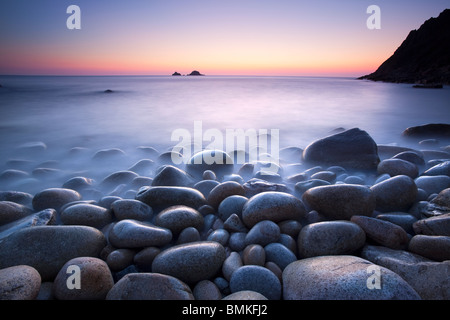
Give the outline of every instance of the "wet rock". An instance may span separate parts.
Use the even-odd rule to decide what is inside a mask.
[[[236,195],[244,196],[245,192],[244,188],[239,183],[232,181],[228,181],[220,184],[213,188],[210,192],[207,199],[208,200],[208,204],[212,206],[213,208],[217,209],[222,201],[231,196]]]
[[[415,182],[418,188],[422,189],[426,192],[427,196],[432,195],[430,194],[438,193],[445,189],[450,187],[450,177],[445,175],[438,175],[436,176],[421,176],[415,179]]]
[[[130,171],[118,171],[113,173],[112,173],[107,176],[100,182],[99,187],[100,189],[106,191],[104,192],[109,192],[114,189],[119,185],[124,184],[129,184],[134,179],[139,176],[137,173]]]
[[[213,231],[209,234],[206,240],[209,241],[214,241],[219,243],[225,246],[227,245],[230,235],[228,231],[224,229],[220,228]]]
[[[225,260],[222,267],[222,273],[227,281],[230,281],[232,275],[234,271],[235,271],[242,266],[243,266],[243,262],[239,253],[233,251],[230,254]]]
[[[348,220],[354,215],[361,215],[368,216],[372,215],[376,205],[375,196],[371,190],[365,186],[341,184],[342,185],[334,185],[317,187],[310,189],[304,193],[302,198],[307,205],[321,214],[330,219],[339,220]]]
[[[309,258],[295,261],[286,267],[283,272],[283,299],[288,300],[388,300],[396,299],[403,300],[420,300],[420,297],[414,289],[404,280],[400,276],[388,269],[371,263],[364,259],[355,256],[341,255],[335,256],[322,256]],[[368,278],[375,272],[369,268],[373,268],[380,271],[381,277],[381,282],[380,289],[368,289],[368,282],[372,279]]]
[[[397,225],[390,222],[370,217],[360,216],[353,216],[350,221],[360,226],[365,233],[368,239],[370,239],[380,244],[389,248],[396,249],[404,249],[407,247],[409,240],[408,234],[406,232],[403,228]]]
[[[216,176],[220,179],[225,175],[233,173],[233,160],[228,154],[223,151],[219,150],[205,150],[195,154],[191,157],[186,165],[186,172],[191,175],[197,178],[197,179],[201,179],[204,171],[209,170],[214,172]]]
[[[151,225],[146,222],[128,219],[117,222],[109,232],[109,240],[114,247],[121,248],[138,248],[156,246],[163,246],[169,243],[172,239],[172,232],[168,229]]]
[[[408,176],[413,179],[417,177],[419,172],[417,166],[413,163],[400,159],[387,159],[380,162],[378,166],[377,171],[379,175],[384,174],[389,174],[391,177],[399,175],[404,175]]]
[[[282,271],[288,265],[293,262],[297,260],[296,255],[289,249],[281,243],[270,243],[264,247],[266,262],[274,262]]]
[[[157,211],[171,206],[178,205],[183,205],[191,207],[197,209],[203,205],[208,204],[203,194],[199,191],[195,189],[187,187],[172,187],[152,187],[139,191],[136,196],[136,200],[142,201]]]
[[[224,229],[230,232],[248,232],[248,230],[242,221],[237,214],[231,214],[224,222]]]
[[[180,232],[177,239],[177,244],[183,244],[193,242],[201,241],[201,238],[199,230],[193,227],[187,227]]]
[[[411,240],[407,249],[412,252],[422,256],[433,260],[438,261],[450,260],[450,236],[439,236],[419,235],[415,235]]]
[[[39,192],[33,197],[32,204],[35,211],[41,211],[45,209],[52,208],[58,211],[62,208],[61,207],[71,202],[77,201],[81,200],[81,195],[77,192],[73,190],[69,189],[61,188],[49,188]]]
[[[395,250],[380,246],[366,245],[361,252],[361,257],[381,266],[389,269],[401,276],[405,281],[409,283],[414,290],[420,295],[422,299],[431,300],[448,300],[450,297],[450,261],[436,262],[410,252],[401,250]]]
[[[203,227],[204,223],[204,219],[202,215],[196,210],[187,206],[180,205],[176,206],[173,206],[163,210],[155,218],[155,225],[171,230],[174,235],[178,235],[182,230],[189,227],[193,227],[199,230]]]
[[[319,179],[310,179],[308,180],[299,182],[295,184],[295,190],[298,194],[300,197],[308,190],[315,187],[331,185],[331,183],[327,181]]]
[[[265,296],[257,292],[249,290],[243,290],[230,294],[222,299],[223,300],[268,300]]]
[[[0,226],[0,240],[21,229],[26,228],[38,226],[52,225],[55,224],[56,218],[56,211],[53,209],[45,209],[45,210],[29,215],[23,218],[9,223],[4,225]]]
[[[224,221],[225,221],[233,214],[237,214],[240,218],[242,215],[242,210],[244,206],[248,200],[248,198],[240,195],[233,195],[226,198],[222,201],[221,202],[218,208],[218,217]]]
[[[38,295],[41,285],[41,276],[35,268],[25,265],[18,265],[6,268],[0,270],[0,300],[34,300]]]
[[[9,201],[0,201],[0,226],[23,218],[31,214],[33,211],[29,208],[24,205]]]
[[[250,244],[245,247],[245,248],[242,255],[242,260],[244,265],[255,265],[264,266],[266,260],[266,256],[264,248],[261,245],[257,244]]]
[[[222,299],[222,294],[217,286],[214,282],[207,280],[202,280],[196,284],[193,290],[193,294],[196,300],[218,300]]]
[[[184,171],[176,167],[170,165],[166,165],[157,173],[152,182],[152,186],[179,186],[181,187],[191,185],[192,181],[187,175]]]
[[[258,244],[264,246],[272,242],[278,241],[280,234],[280,229],[278,225],[272,221],[268,220],[264,220],[255,224],[250,230],[247,234],[245,238],[245,245],[254,244]]]
[[[23,205],[30,208],[32,207],[32,201],[33,195],[30,194],[25,192],[15,191],[0,191],[0,201],[7,201],[12,202]]]
[[[112,148],[108,149],[103,149],[98,151],[93,155],[92,159],[96,161],[115,160],[123,158],[127,155],[125,153],[123,150],[116,148]]]
[[[287,193],[281,192],[274,192],[271,191],[260,193],[250,198],[244,206],[242,212],[242,219],[245,225],[250,228],[259,222],[265,220],[269,220],[275,222],[279,222],[285,220],[299,220],[306,215],[306,210],[304,205],[301,200]]]
[[[427,176],[432,176],[443,175],[450,176],[450,161],[445,161],[441,163],[436,165],[425,171],[422,175]]]
[[[376,169],[379,161],[377,150],[377,145],[367,132],[355,128],[333,135],[329,136],[319,140],[315,141],[306,147],[303,153],[303,158],[305,161],[322,165],[334,165],[341,166],[345,168],[364,169]]]
[[[99,258],[87,257],[80,257],[69,260],[65,263],[54,280],[53,289],[55,296],[58,300],[104,300],[107,294],[114,284],[113,278],[110,270],[105,262]],[[74,267],[78,267],[80,278],[79,287],[78,289],[76,281],[71,281],[70,277],[74,274]],[[75,287],[69,287],[68,283],[69,283]]]
[[[140,201],[131,199],[125,199],[123,200],[117,200],[111,203],[111,207],[114,217],[118,220],[131,219],[142,221],[149,221],[153,215],[153,211],[151,207],[144,203]]]
[[[416,221],[417,223],[417,218],[409,214],[403,213],[399,212],[401,213],[392,213],[380,214],[376,216],[377,219],[384,220],[395,224],[403,228],[407,233],[412,235],[415,233],[413,229],[413,225]]]
[[[208,198],[209,194],[213,188],[219,185],[220,183],[220,182],[213,180],[203,180],[198,182],[192,187],[198,190],[203,194],[205,198]]]
[[[417,192],[417,187],[413,179],[404,175],[400,175],[388,179],[374,185],[370,188],[375,196],[376,200],[376,210],[382,212],[407,211],[413,205],[416,200],[418,191]]]
[[[290,193],[289,189],[286,185],[278,183],[269,182],[264,180],[253,178],[244,183],[243,187],[245,191],[245,195],[248,199],[249,198],[255,195],[263,192],[267,192],[271,191],[276,192],[281,192]]]
[[[68,179],[62,186],[62,188],[76,190],[74,191],[81,192],[85,190],[85,189],[93,187],[95,181],[92,179],[85,177],[79,176]]]
[[[133,263],[135,264],[139,271],[144,272],[150,272],[151,270],[151,266],[154,259],[161,251],[159,248],[155,247],[146,247],[135,254],[133,258]]]
[[[313,223],[302,228],[297,239],[297,244],[299,256],[308,258],[311,257],[325,255],[335,255],[352,254],[364,246],[366,239],[365,233],[361,227],[354,223],[349,221],[325,221],[323,222]]]
[[[111,271],[116,272],[124,269],[131,265],[133,262],[135,251],[131,249],[121,248],[119,249],[113,250],[113,251],[109,253],[107,257],[106,262],[108,266]]]
[[[443,190],[434,198],[433,198],[421,212],[424,216],[429,217],[437,216],[442,215],[449,213],[450,213],[450,188],[448,188]]]
[[[450,213],[445,214],[416,221],[412,226],[416,234],[430,235],[441,236],[450,236]]]
[[[0,268],[4,268],[16,265],[28,265],[33,267],[38,271],[41,276],[43,281],[52,280],[67,261],[73,258],[82,256],[89,257],[98,257],[101,251],[106,245],[106,240],[104,234],[97,229],[86,226],[39,226],[35,227],[21,229],[4,239],[0,243]]]
[[[268,269],[260,266],[250,265],[243,266],[233,272],[230,282],[230,289],[232,293],[234,293],[246,290],[254,291],[259,293],[270,300],[279,300],[281,297],[281,283],[274,273]]]
[[[109,300],[195,300],[190,287],[178,279],[168,275],[153,273],[131,273],[126,275],[118,281],[108,293],[106,299]]]
[[[154,260],[152,264],[152,271],[156,273],[160,273],[173,276],[188,284],[199,282],[197,281],[212,279],[221,268],[226,258],[225,250],[223,246],[216,242],[202,241],[174,246],[161,252]]]
[[[96,205],[90,204],[76,204],[66,208],[61,212],[60,217],[62,223],[66,225],[84,225],[94,227],[100,229],[113,221],[113,217],[111,211],[102,207]]]

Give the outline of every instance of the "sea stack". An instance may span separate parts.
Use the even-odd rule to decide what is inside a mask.
[[[205,76],[198,71],[195,70],[193,71],[188,75],[191,76]]]

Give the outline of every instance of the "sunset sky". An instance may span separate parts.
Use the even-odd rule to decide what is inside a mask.
[[[308,0],[139,0],[117,1],[94,0],[0,0],[0,75],[167,75],[177,71],[184,74],[197,70],[208,75],[300,75],[323,76],[359,76],[372,72],[397,49],[412,29],[418,29],[426,19],[437,16],[450,5],[449,0]],[[365,24],[369,16],[366,12],[369,5],[378,5],[381,10],[381,30],[369,30]],[[81,30],[69,30],[65,24],[70,15],[65,12],[69,5],[78,5],[81,10]]]

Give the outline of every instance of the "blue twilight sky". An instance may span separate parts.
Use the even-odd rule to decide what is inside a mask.
[[[445,8],[450,8],[449,0],[369,0],[308,0],[140,0],[118,1],[93,0],[0,0],[0,74],[169,74],[176,70],[184,74],[196,68],[207,74],[313,75],[362,75],[373,71],[394,52],[412,29],[417,29],[427,19],[438,16]],[[69,30],[65,24],[70,15],[65,12],[69,5],[78,5],[81,10],[81,30]],[[381,30],[369,30],[365,24],[370,15],[366,11],[370,5],[378,5],[381,10]]]

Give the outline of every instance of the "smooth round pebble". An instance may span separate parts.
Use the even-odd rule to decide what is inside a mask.
[[[126,219],[116,223],[110,231],[109,236],[109,240],[114,247],[121,248],[137,248],[157,246],[163,246],[169,243],[172,239],[172,232],[168,229],[151,225],[141,221]]]
[[[100,229],[113,221],[113,217],[111,211],[102,207],[96,205],[90,204],[76,204],[66,208],[61,212],[60,217],[62,223],[66,225],[84,225],[94,227]]]
[[[284,245],[280,243],[271,243],[264,247],[266,262],[274,262],[282,271],[288,265],[293,262],[297,260],[296,255]]]
[[[243,290],[230,294],[222,299],[223,300],[268,300],[265,296],[257,292],[249,290]]]
[[[204,222],[204,218],[197,210],[187,206],[181,205],[172,206],[161,211],[155,218],[155,225],[171,230],[174,235],[178,235],[182,230],[189,227],[193,227],[199,230],[203,228]]]
[[[111,204],[111,208],[115,218],[118,220],[131,219],[143,221],[149,221],[153,215],[153,211],[151,207],[144,203],[140,201],[131,199],[123,199],[115,201]]]
[[[280,237],[280,229],[278,225],[273,222],[268,220],[264,220],[257,223],[253,226],[247,234],[245,238],[245,245],[254,244],[258,244],[264,246],[272,242],[278,241]]]
[[[198,300],[218,300],[222,299],[222,294],[219,289],[215,283],[209,280],[202,280],[196,284],[192,291],[195,299]]]
[[[407,211],[414,203],[416,201],[418,192],[417,187],[413,179],[405,175],[400,175],[393,177],[376,184],[370,187],[376,199],[376,210],[382,212]]]
[[[250,244],[245,247],[243,251],[242,258],[244,266],[245,265],[255,265],[264,266],[266,259],[266,254],[263,247],[261,245],[257,244]]]
[[[59,212],[61,207],[71,202],[77,201],[81,200],[81,195],[77,192],[73,190],[69,189],[61,188],[49,188],[39,192],[33,197],[32,204],[35,211],[41,211],[45,209],[52,208]]]
[[[38,271],[33,267],[25,265],[18,265],[0,269],[0,300],[34,300],[38,295],[41,285],[41,277]]]
[[[230,289],[233,294],[240,291],[248,290],[257,292],[261,294],[269,300],[279,300],[281,297],[281,283],[275,274],[267,268],[254,265],[249,265],[245,266],[242,266],[233,273],[230,280]]]
[[[450,260],[450,236],[441,236],[419,235],[415,235],[409,243],[408,250],[412,252],[435,261],[441,261]]]

